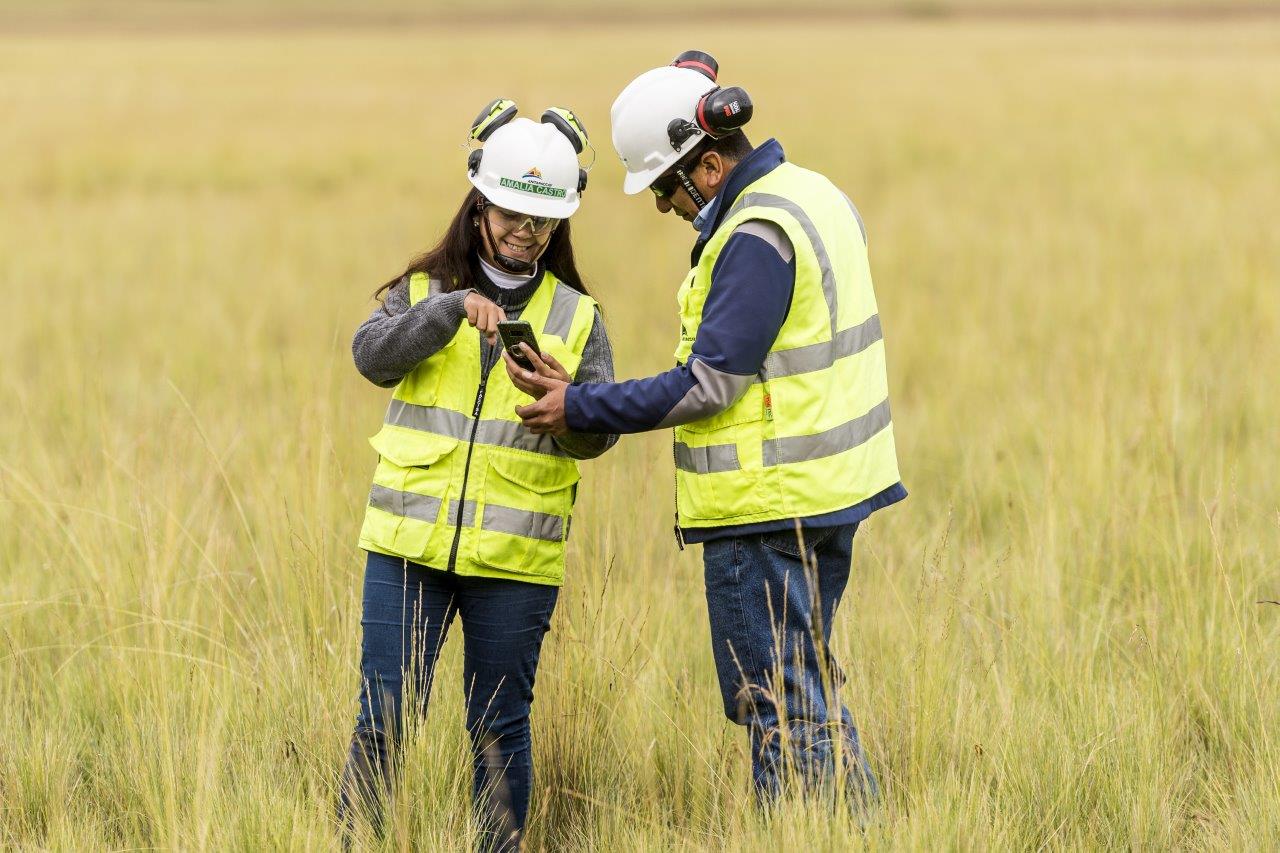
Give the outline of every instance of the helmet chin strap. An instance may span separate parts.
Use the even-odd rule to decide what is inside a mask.
[[[482,230],[494,260],[497,265],[508,272],[518,275],[528,274],[535,269],[538,261],[549,245],[550,240],[543,244],[535,257],[530,261],[513,258],[503,254],[499,250],[499,243],[493,235],[488,218],[482,208],[479,215],[482,223]]]

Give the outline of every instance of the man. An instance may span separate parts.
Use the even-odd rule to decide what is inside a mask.
[[[535,373],[506,362],[514,382],[538,400],[517,410],[526,426],[539,433],[578,431],[622,434],[675,426],[678,542],[702,542],[713,651],[726,714],[750,732],[755,790],[765,803],[777,795],[790,772],[805,784],[836,780],[863,802],[878,793],[850,714],[838,698],[839,673],[828,648],[833,617],[849,575],[854,531],[873,512],[903,499],[889,412],[884,350],[860,217],[847,197],[826,178],[788,163],[776,140],[753,149],[739,127],[751,117],[751,103],[742,89],[719,89],[712,57],[690,51],[670,66],[648,71],[628,85],[612,106],[613,142],[627,169],[624,192],[653,191],[658,212],[674,211],[698,229],[691,270],[679,292],[682,332],[675,368],[651,378],[604,384],[565,384],[555,369],[537,361]]]

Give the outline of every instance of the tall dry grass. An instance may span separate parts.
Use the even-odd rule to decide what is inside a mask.
[[[719,716],[696,550],[679,554],[670,540],[671,472],[665,435],[632,438],[587,467],[566,585],[539,672],[532,849],[785,849],[1268,848],[1280,834],[1279,607],[1280,515],[1279,293],[1280,59],[1277,25],[838,24],[725,27],[695,35],[665,27],[574,30],[575,50],[558,49],[564,31],[527,17],[509,28],[339,32],[0,36],[0,446],[0,846],[19,848],[318,848],[334,845],[328,811],[355,709],[361,561],[354,544],[386,394],[356,376],[346,346],[374,288],[439,231],[463,189],[461,140],[475,109],[496,94],[580,110],[602,153],[576,227],[584,267],[604,305],[624,377],[667,367],[676,334],[673,297],[692,232],[621,193],[607,134],[607,104],[630,76],[699,41],[759,102],[754,137],[779,136],[794,161],[828,172],[856,199],[867,221],[889,353],[898,441],[910,500],[864,524],[835,648],[851,680],[845,689],[886,792],[882,816],[865,836],[817,806],[796,803],[769,822],[751,810],[744,737]],[[427,727],[411,743],[387,847],[466,849],[468,781],[457,640],[449,645]]]

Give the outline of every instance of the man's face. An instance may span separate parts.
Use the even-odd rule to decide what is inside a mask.
[[[674,210],[677,215],[689,222],[693,221],[700,211],[675,174],[674,169],[656,179],[650,189],[654,192],[656,209],[664,214]],[[686,170],[686,174],[706,199],[706,196],[695,175],[699,170],[696,165],[692,170]]]

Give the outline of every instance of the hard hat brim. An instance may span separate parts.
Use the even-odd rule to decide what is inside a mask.
[[[470,176],[469,180],[481,193],[492,204],[520,213],[536,216],[543,216],[564,219],[571,217],[577,210],[580,204],[580,198],[575,190],[570,190],[565,199],[542,198],[514,190],[484,185],[474,176]]]
[[[646,189],[668,168],[668,164],[657,168],[635,173],[627,173],[624,178],[623,191],[625,195],[634,195],[642,192]]]
[[[654,181],[691,151],[703,138],[706,134],[699,132],[684,143],[679,150],[674,150],[655,166],[647,170],[636,172],[629,172],[625,175],[623,188],[624,194],[631,195],[637,194],[648,188]]]

